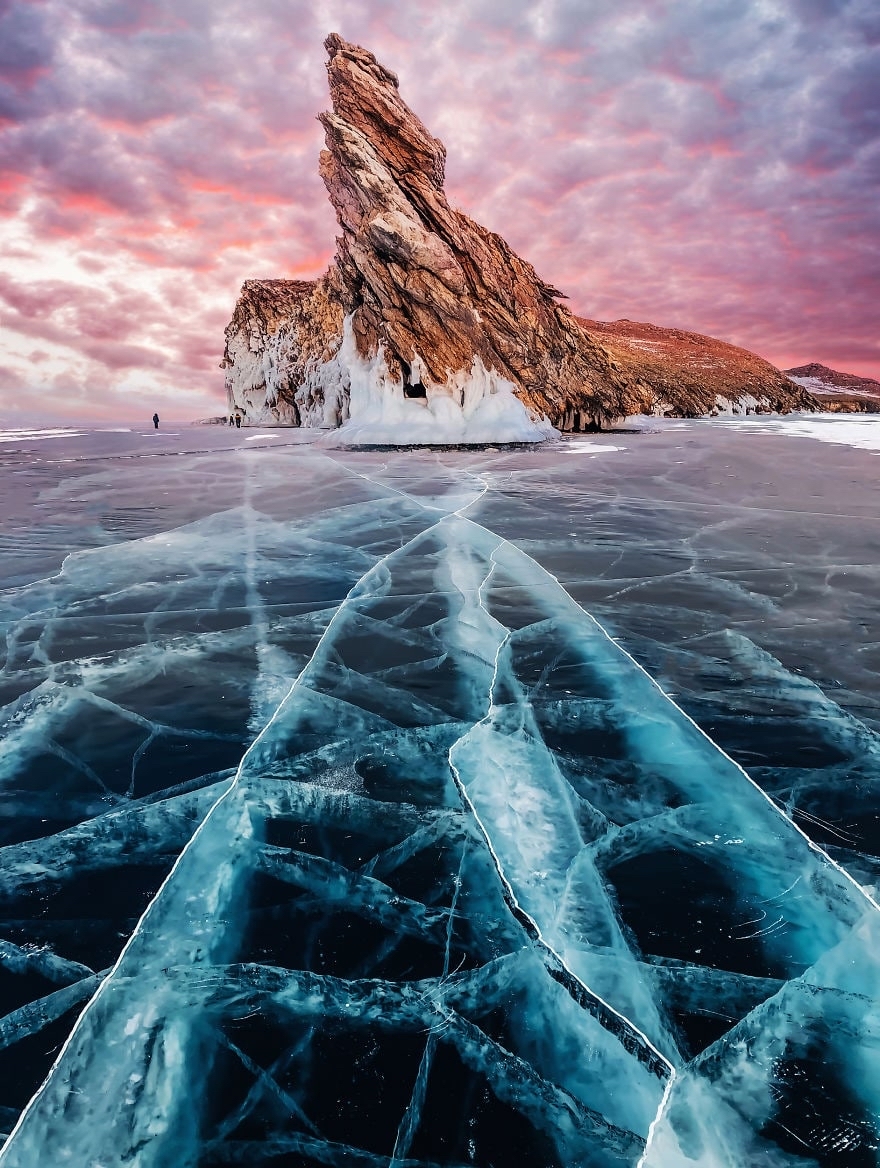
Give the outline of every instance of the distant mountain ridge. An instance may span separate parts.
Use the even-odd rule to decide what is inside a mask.
[[[816,407],[809,393],[761,358],[711,338],[645,324],[581,320],[560,303],[563,294],[549,285],[497,235],[450,206],[443,190],[445,150],[399,96],[397,78],[368,51],[331,34],[326,41],[332,111],[321,115],[327,143],[319,166],[341,229],[334,261],[318,281],[247,280],[226,331],[224,359],[229,409],[243,414],[245,422],[332,428],[349,420],[353,392],[412,419],[420,406],[445,419],[508,398],[517,409],[564,430],[595,430],[634,413],[694,416],[720,410],[790,410]]]
[[[820,409],[831,412],[855,412],[880,413],[880,380],[834,370],[820,363],[813,362],[786,370],[786,375],[804,388],[818,400]]]

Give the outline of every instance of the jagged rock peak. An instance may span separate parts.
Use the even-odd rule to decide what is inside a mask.
[[[715,404],[716,388],[701,383],[679,394],[673,368],[645,361],[558,302],[563,294],[547,283],[497,235],[450,206],[443,189],[446,150],[400,97],[398,78],[369,52],[333,33],[325,41],[332,110],[320,115],[327,141],[318,165],[340,226],[335,259],[322,279],[309,284],[293,281],[247,281],[229,328],[224,359],[230,407],[245,411],[247,420],[330,426],[370,414],[425,431],[426,423],[441,419],[443,432],[469,435],[476,430],[495,441],[488,419],[520,417],[513,430],[521,433],[547,419],[560,428],[594,428],[637,412],[703,412]],[[724,390],[748,393],[777,409],[806,404],[806,394],[773,369],[771,376],[752,371],[742,388],[735,360]],[[470,424],[482,412],[480,425]]]
[[[328,38],[330,88],[334,111],[321,115],[327,145],[319,165],[343,234],[338,241],[336,262],[343,277],[345,310],[352,314],[357,350],[366,360],[383,351],[391,378],[436,390],[479,365],[510,381],[528,407],[555,418],[573,406],[607,418],[622,412],[621,384],[606,353],[556,300],[561,294],[547,284],[499,237],[450,207],[442,188],[445,151],[400,97],[397,80],[366,51],[335,36]]]
[[[406,182],[408,173],[417,171],[427,176],[438,190],[443,188],[446,154],[443,143],[434,138],[399,96],[399,82],[397,76],[378,62],[372,52],[343,40],[337,33],[331,33],[324,42],[328,55],[327,69],[330,93],[334,113],[365,135],[398,181]],[[322,121],[331,115],[324,114]]]

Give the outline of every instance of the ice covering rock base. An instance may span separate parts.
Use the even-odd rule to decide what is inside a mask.
[[[392,380],[382,349],[369,361],[359,355],[354,339],[351,318],[347,318],[336,364],[342,370],[350,391],[342,426],[325,444],[336,445],[439,445],[540,442],[559,435],[546,419],[535,416],[515,395],[515,385],[485,368],[477,356],[470,370],[449,376],[443,385],[424,388],[424,397],[407,396],[412,384]],[[411,376],[419,377],[419,362],[414,362]]]

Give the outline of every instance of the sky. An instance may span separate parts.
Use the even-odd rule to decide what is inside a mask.
[[[223,330],[245,278],[317,278],[332,258],[337,225],[317,168],[323,132],[315,117],[329,106],[323,40],[331,30],[370,49],[400,77],[401,95],[448,149],[446,192],[451,203],[501,235],[551,283],[567,292],[573,312],[600,320],[626,318],[707,333],[753,350],[782,367],[813,361],[880,379],[880,5],[874,0],[372,0],[0,0],[0,425],[28,421],[145,422],[154,411],[176,423],[223,412]]]

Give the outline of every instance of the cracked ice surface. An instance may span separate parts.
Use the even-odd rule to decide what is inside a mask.
[[[536,452],[369,453],[254,448],[146,459],[131,435],[94,460],[86,443],[64,466],[25,450],[10,473],[23,495],[2,609],[6,643],[0,793],[7,810],[0,884],[0,1115],[8,1131],[66,1039],[51,1073],[0,1154],[0,1165],[222,1165],[826,1165],[875,1163],[880,1105],[877,870],[876,487],[831,497],[835,475],[849,483],[872,456],[838,465],[830,447],[820,488],[772,479],[757,440],[733,432],[672,430],[633,437],[602,460],[561,458],[575,443]],[[25,521],[31,507],[53,518],[47,529]],[[787,475],[802,462],[794,440]]]

